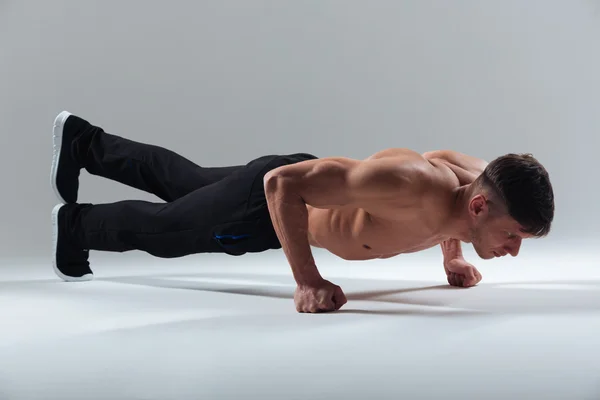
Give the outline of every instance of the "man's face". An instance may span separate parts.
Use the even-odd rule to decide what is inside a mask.
[[[472,232],[472,241],[474,249],[481,258],[486,259],[503,256],[509,254],[514,257],[518,255],[522,242],[524,238],[523,233],[519,231],[519,225],[510,218],[504,217],[495,217],[477,223]]]
[[[471,229],[471,242],[478,256],[484,259],[491,259],[495,257],[500,257],[509,254],[514,257],[518,255],[523,239],[530,237],[521,231],[521,226],[512,218],[509,215],[502,213],[498,215],[490,215],[487,209],[483,208],[474,217],[474,222]]]

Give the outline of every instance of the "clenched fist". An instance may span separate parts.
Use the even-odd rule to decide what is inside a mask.
[[[313,313],[328,312],[338,310],[347,302],[346,297],[341,288],[328,281],[323,279],[311,284],[298,285],[295,292],[294,299],[297,311],[301,313]]]
[[[475,267],[461,258],[458,258],[443,262],[448,281],[450,285],[460,287],[469,287],[477,285],[482,280],[482,276]]]

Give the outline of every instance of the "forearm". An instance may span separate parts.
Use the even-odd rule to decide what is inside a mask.
[[[271,218],[274,228],[290,266],[296,283],[300,285],[306,285],[321,280],[322,278],[316,266],[308,238],[308,211],[305,203],[299,195],[295,194],[292,188],[283,179],[272,178],[265,181],[265,192]]]
[[[450,239],[441,243],[442,252],[443,254],[444,262],[454,259],[463,259],[463,255],[462,251],[461,242],[456,239]]]

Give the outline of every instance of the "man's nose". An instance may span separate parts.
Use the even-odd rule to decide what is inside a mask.
[[[512,241],[505,247],[506,251],[514,257],[516,257],[519,253],[521,245],[521,240],[520,238],[515,241]]]

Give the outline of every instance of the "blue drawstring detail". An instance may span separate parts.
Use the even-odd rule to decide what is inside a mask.
[[[244,235],[215,235],[215,238],[220,239],[233,239],[235,240],[251,236],[247,234],[242,234]]]

